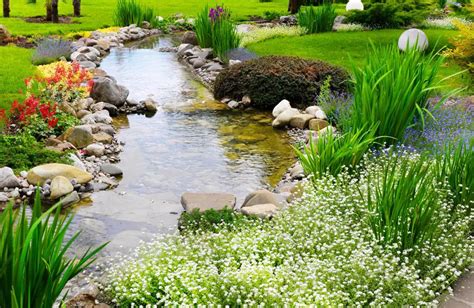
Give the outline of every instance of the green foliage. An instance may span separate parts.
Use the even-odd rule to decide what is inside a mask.
[[[263,14],[264,19],[270,21],[279,20],[279,18],[283,15],[280,12],[276,11],[265,11]]]
[[[156,15],[153,9],[149,7],[142,6],[137,0],[118,0],[116,6],[114,14],[114,21],[115,25],[120,26],[127,26],[133,24],[140,26],[144,20],[145,21],[152,22]]]
[[[54,115],[58,120],[56,126],[52,127],[40,117],[31,117],[27,126],[22,130],[26,133],[34,137],[38,140],[42,140],[52,135],[60,136],[62,134],[69,128],[80,124],[80,120],[76,117],[65,112],[59,111]]]
[[[35,138],[28,134],[8,135],[0,134],[0,166],[8,166],[17,171],[27,170],[38,165],[48,163],[64,163],[68,164],[71,162],[67,156],[67,153],[60,153],[46,149],[42,143],[37,142]]]
[[[231,21],[227,19],[223,19],[213,23],[212,28],[212,47],[215,54],[224,62],[228,63],[228,57],[227,53],[231,50],[235,48],[239,47],[241,38],[237,32],[235,25]]]
[[[435,78],[443,62],[443,58],[433,51],[426,55],[413,48],[401,53],[395,44],[387,47],[378,47],[372,46],[372,52],[367,56],[365,65],[360,68],[354,68],[353,78],[354,88],[354,102],[352,106],[350,125],[356,130],[369,125],[378,125],[376,136],[389,137],[385,140],[391,144],[402,139],[407,128],[413,124],[415,116],[419,117],[423,123],[426,111],[427,99],[436,88],[435,83]]]
[[[304,146],[303,150],[294,147],[296,153],[306,174],[311,175],[313,180],[321,177],[327,173],[335,176],[346,168],[353,170],[376,140],[375,133],[377,129],[376,125],[369,127],[364,127],[356,131],[350,131],[340,136],[337,135],[332,129],[328,129],[324,134],[320,134],[315,142],[311,134],[309,140],[309,145]]]
[[[250,220],[254,220],[255,218],[236,213],[233,209],[226,208],[219,211],[212,209],[200,212],[198,208],[189,213],[187,212],[183,212],[180,217],[178,225],[182,233],[197,232],[197,231],[204,232],[217,232],[223,229],[238,229]]]
[[[396,28],[410,26],[411,24],[421,22],[427,17],[429,10],[427,10],[426,5],[421,2],[410,1],[401,3],[394,2],[376,3],[368,3],[363,11],[349,11],[346,21],[350,23],[357,23],[372,28]]]
[[[398,153],[389,154],[389,158],[382,159],[381,176],[372,177],[371,173],[367,175],[368,181],[368,189],[361,193],[369,211],[369,224],[377,240],[387,247],[395,244],[396,249],[403,251],[407,250],[411,253],[417,250],[411,250],[424,245],[429,245],[436,237],[438,218],[436,214],[440,207],[439,198],[440,191],[436,190],[436,177],[430,169],[430,162],[423,157],[416,159],[400,157]]]
[[[223,71],[217,76],[214,88],[215,99],[229,98],[239,100],[247,94],[251,97],[253,107],[264,110],[270,110],[283,99],[289,100],[294,106],[303,107],[311,105],[316,99],[322,85],[327,78],[331,75],[331,91],[336,92],[346,91],[348,75],[345,70],[321,61],[314,61],[293,57],[271,56],[251,60],[232,66]]]
[[[337,15],[335,9],[329,1],[321,6],[317,7],[310,6],[301,8],[298,14],[298,23],[301,27],[305,28],[308,34],[332,31],[334,21]]]
[[[195,30],[196,36],[200,46],[203,48],[211,48],[213,40],[212,39],[212,27],[211,20],[209,17],[209,6],[207,5],[199,12],[195,21]]]
[[[449,143],[445,145],[444,151],[436,153],[436,157],[434,166],[438,182],[446,181],[452,194],[453,201],[455,205],[469,205],[469,212],[473,212],[474,202],[474,140],[472,137],[470,141],[462,140],[453,144]]]
[[[73,217],[68,217],[60,214],[61,205],[57,204],[45,212],[41,213],[41,203],[39,191],[37,189],[33,210],[31,216],[26,212],[26,206],[19,212],[14,212],[11,205],[7,206],[4,212],[0,214],[0,307],[52,307],[64,288],[66,283],[95,261],[95,256],[106,244],[92,250],[88,249],[81,257],[75,257],[71,259],[66,259],[66,252],[79,236],[79,232],[66,241],[65,237]]]

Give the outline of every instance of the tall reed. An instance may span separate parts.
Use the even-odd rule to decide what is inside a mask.
[[[114,14],[114,19],[115,25],[120,26],[127,26],[133,24],[140,26],[144,20],[145,21],[152,22],[156,15],[153,9],[148,7],[144,7],[136,0],[118,0]]]
[[[427,113],[427,98],[439,87],[435,83],[435,78],[442,64],[444,59],[434,51],[424,54],[414,48],[401,53],[396,45],[392,45],[384,47],[376,47],[372,44],[372,50],[367,58],[364,67],[353,69],[354,97],[351,113],[351,127],[357,130],[365,125],[378,125],[377,136],[393,137],[385,140],[389,143],[394,143],[398,140],[402,140],[406,129],[413,123],[416,116],[424,123],[424,118]]]
[[[208,48],[212,47],[212,29],[211,20],[209,16],[209,7],[210,6],[206,5],[197,16],[195,23],[195,28],[196,36],[200,46],[203,48]]]
[[[40,196],[37,190],[31,218],[26,212],[26,206],[20,211],[14,211],[10,204],[0,216],[0,307],[52,307],[55,301],[59,297],[67,282],[81,272],[94,261],[97,254],[106,244],[92,250],[88,250],[79,258],[66,259],[66,253],[80,233],[74,234],[70,240],[65,241],[65,237],[73,217],[60,216],[60,203],[54,206],[42,214]]]
[[[332,31],[335,19],[337,16],[335,9],[330,2],[325,2],[322,6],[316,7],[311,6],[307,7],[302,7],[299,12],[297,17],[299,26],[305,28],[307,33],[309,34]]]
[[[232,22],[227,19],[223,19],[217,21],[213,23],[212,28],[212,46],[215,54],[224,62],[228,62],[228,52],[233,49],[239,47],[241,38],[237,32],[235,26]]]

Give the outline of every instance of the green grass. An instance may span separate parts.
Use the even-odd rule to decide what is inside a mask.
[[[360,67],[368,53],[370,42],[371,41],[376,45],[386,45],[396,43],[403,30],[399,29],[391,29],[375,31],[338,33],[334,32],[317,34],[298,37],[283,37],[265,41],[249,45],[248,48],[260,55],[282,55],[297,56],[310,59],[319,59],[333,64],[338,65],[350,70],[352,66],[350,61],[353,61],[356,66]],[[438,41],[438,46],[443,46],[448,44],[448,39],[456,34],[456,31],[448,30],[429,29],[425,31],[432,47]],[[470,86],[469,93],[473,93],[472,83],[469,74],[465,73],[447,81],[446,85],[450,88]],[[445,77],[463,70],[461,67],[452,61],[446,61],[445,65],[440,70],[440,76]]]
[[[23,80],[27,77],[32,75],[35,69],[35,68],[31,63],[32,50],[16,47],[0,47],[0,108],[8,108],[10,104],[13,100],[19,100],[24,97],[17,91],[20,89],[24,89],[24,84]]]

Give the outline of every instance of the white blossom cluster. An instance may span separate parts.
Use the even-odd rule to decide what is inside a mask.
[[[368,215],[361,191],[368,189],[368,177],[381,176],[380,166],[386,158],[382,155],[378,162],[366,159],[357,177],[345,171],[335,178],[330,176],[314,181],[315,185],[306,184],[304,194],[291,207],[269,222],[253,221],[236,231],[223,228],[221,232],[165,236],[139,247],[133,255],[122,259],[107,271],[108,282],[103,287],[116,303],[124,306],[137,305],[248,305],[301,306],[306,305],[329,306],[368,306],[435,305],[437,297],[455,280],[472,261],[473,241],[468,237],[469,217],[461,215],[448,215],[452,206],[447,200],[447,193],[440,193],[439,222],[436,240],[418,249],[416,255],[406,251],[397,251],[397,247],[383,247],[376,242],[367,222]]]
[[[335,27],[337,32],[352,32],[363,31],[367,30],[367,28],[360,24],[354,23],[350,23],[346,24],[340,24]]]
[[[435,19],[433,18],[429,18],[423,22],[422,26],[426,28],[447,29],[457,29],[457,28],[454,22],[456,21],[461,23],[467,25],[471,23],[470,21],[463,18],[457,17],[446,17],[444,18],[439,18]]]
[[[241,47],[245,47],[251,44],[267,40],[272,38],[279,37],[299,36],[305,34],[305,29],[297,26],[285,26],[279,25],[281,26],[269,27],[265,27],[257,28],[248,32],[242,34]]]

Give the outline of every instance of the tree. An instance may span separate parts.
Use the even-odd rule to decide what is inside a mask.
[[[73,0],[73,4],[74,14],[75,17],[80,17],[81,1],[82,0]]]
[[[50,0],[46,0],[45,4],[46,10],[46,21],[52,21],[52,1]]]
[[[292,14],[296,14],[301,6],[302,5],[301,0],[289,0],[289,2],[288,11]]]
[[[10,17],[10,1],[8,0],[3,0],[3,17]]]
[[[51,20],[53,23],[57,23],[59,22],[58,7],[58,0],[51,0]]]

